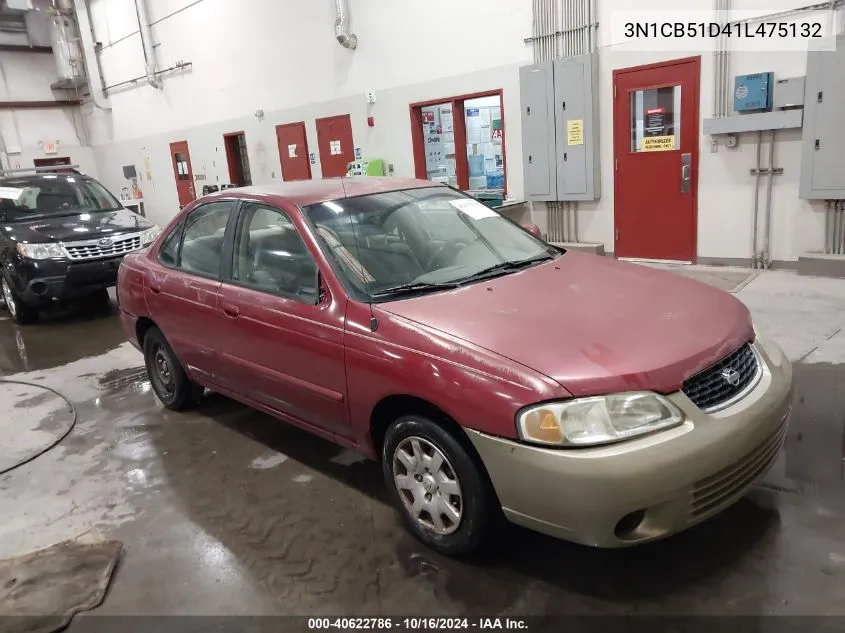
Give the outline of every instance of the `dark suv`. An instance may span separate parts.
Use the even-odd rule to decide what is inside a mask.
[[[35,321],[41,308],[87,298],[108,301],[108,288],[116,283],[117,270],[124,255],[148,246],[159,233],[159,228],[141,216],[124,208],[115,196],[96,180],[67,167],[62,173],[39,170],[0,173],[0,286],[7,309],[15,322],[25,324]]]

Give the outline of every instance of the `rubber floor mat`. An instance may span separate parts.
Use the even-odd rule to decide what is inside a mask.
[[[108,586],[123,546],[121,542],[114,540],[104,540],[88,534],[80,537],[20,556],[0,560],[0,633],[48,633],[65,628],[76,613],[92,609],[100,605],[105,597]]]

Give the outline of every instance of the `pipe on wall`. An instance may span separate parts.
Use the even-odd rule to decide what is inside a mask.
[[[775,150],[775,132],[773,129],[770,134],[766,197],[765,216],[765,222],[764,245],[762,261],[764,268],[769,268],[771,263],[769,255],[769,249],[771,237],[772,219],[772,194],[774,170]]]
[[[111,106],[104,90],[104,82],[99,60],[96,51],[95,41],[91,24],[90,13],[87,0],[75,0],[74,5],[74,12],[81,41],[84,65],[92,99],[95,106],[102,110],[111,110]]]
[[[147,81],[150,86],[156,89],[162,89],[163,83],[156,73],[156,64],[149,19],[146,8],[145,0],[135,0],[135,4],[144,56]]]
[[[340,45],[348,49],[352,50],[356,49],[358,42],[358,37],[350,32],[349,13],[349,0],[335,0],[335,10],[336,14],[335,25],[335,35],[336,39]]]
[[[44,101],[0,101],[0,110],[40,109],[71,107],[79,106],[82,103],[78,100],[48,100]]]
[[[753,200],[752,240],[752,268],[757,268],[759,258],[758,245],[759,206],[759,191],[762,145],[762,132],[758,132],[756,147],[756,161],[755,178]]]

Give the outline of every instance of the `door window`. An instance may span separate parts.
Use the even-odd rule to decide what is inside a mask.
[[[681,85],[635,90],[630,93],[630,112],[631,152],[671,151],[680,149]]]
[[[164,265],[172,267],[177,265],[178,260],[179,246],[185,222],[180,222],[163,241],[159,253],[159,259]]]
[[[178,152],[174,154],[174,159],[176,166],[176,175],[178,180],[190,180],[189,170],[190,171],[187,158],[185,154]]]
[[[281,210],[258,203],[243,204],[235,241],[232,275],[234,281],[257,290],[298,299],[312,303],[318,296],[318,269],[305,244],[291,220]]]
[[[186,217],[178,266],[184,270],[206,276],[219,277],[225,231],[232,205],[231,201],[222,201],[205,204],[195,209]]]

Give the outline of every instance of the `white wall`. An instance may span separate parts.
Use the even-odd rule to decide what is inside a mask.
[[[314,118],[349,112],[356,144],[368,155],[382,157],[394,165],[396,176],[414,175],[408,103],[491,89],[504,89],[509,194],[523,197],[518,67],[532,60],[531,46],[523,43],[532,31],[531,0],[428,0],[424,3],[392,0],[351,0],[352,30],[359,37],[359,49],[350,52],[335,43],[331,0],[255,0],[242,4],[216,0],[148,0],[159,69],[181,61],[192,62],[191,70],[165,78],[160,92],[142,82],[110,92],[111,112],[84,108],[101,179],[115,190],[125,185],[120,166],[135,163],[144,175],[146,158],[153,179],[141,181],[150,215],[162,223],[176,212],[176,192],[168,151],[170,141],[188,140],[195,174],[206,174],[208,185],[228,181],[222,133],[245,130],[254,183],[279,180],[279,160],[274,131],[275,124],[305,120],[310,151],[317,152]],[[737,148],[710,152],[710,137],[701,137],[698,254],[702,258],[741,259],[750,257],[754,138],[743,135]],[[625,0],[597,0],[599,15],[601,153],[602,159],[602,200],[579,205],[580,239],[600,242],[613,251],[613,203],[612,70],[700,53],[691,52],[635,53],[617,51],[609,28],[612,12],[632,6]],[[823,247],[823,218],[818,209],[798,199],[800,131],[785,131],[778,134],[776,165],[785,169],[773,182],[773,259],[794,261],[800,253]],[[143,76],[144,64],[133,3],[125,0],[90,0],[96,37],[104,44],[101,59],[107,85]],[[734,53],[730,75],[771,70],[780,78],[805,74],[805,53]],[[713,55],[702,54],[701,117],[712,117]],[[734,9],[755,9],[764,13],[806,5],[805,0],[733,0]],[[711,11],[712,0],[684,0],[684,9]],[[677,2],[650,0],[642,9],[676,8]],[[368,107],[362,96],[367,89],[377,91],[377,104]],[[365,124],[369,114],[376,118],[373,129]],[[265,111],[262,120],[253,115],[258,109]],[[319,178],[319,162],[311,171]]]
[[[50,157],[43,150],[43,143],[54,143],[57,147],[57,156],[69,156],[74,164],[78,164],[88,173],[96,176],[96,163],[93,150],[87,138],[87,127],[83,116],[78,107],[42,109],[0,110],[0,151],[7,150],[6,159],[10,168],[33,167],[33,159]],[[0,101],[45,101],[72,98],[63,93],[54,94],[49,85],[57,80],[57,70],[52,56],[48,54],[1,52],[0,57]]]

